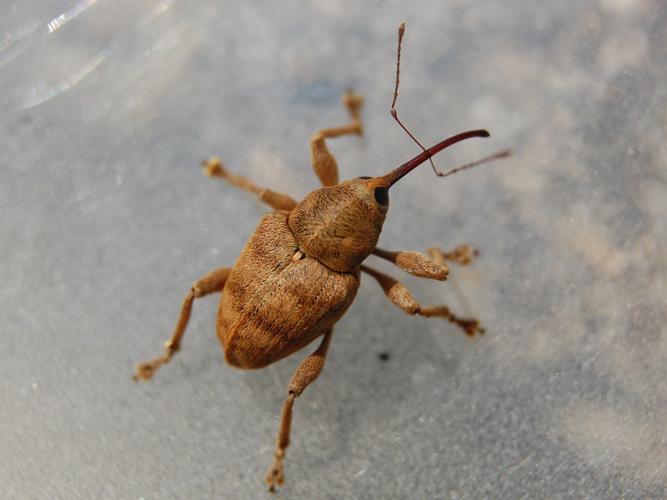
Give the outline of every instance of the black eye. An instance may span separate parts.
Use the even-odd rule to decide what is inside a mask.
[[[374,196],[377,203],[384,206],[388,204],[389,200],[388,195],[388,189],[383,187],[378,187],[374,189]]]
[[[359,179],[368,180],[366,179],[370,179],[373,177],[367,176],[363,176],[359,177]]]

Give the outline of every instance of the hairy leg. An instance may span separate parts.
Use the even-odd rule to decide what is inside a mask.
[[[314,169],[323,186],[331,186],[339,183],[338,167],[335,158],[326,145],[325,139],[339,137],[345,135],[353,134],[362,135],[363,129],[360,117],[360,109],[363,103],[362,97],[348,90],[342,97],[342,101],[349,111],[351,116],[351,121],[348,125],[339,127],[323,129],[314,134],[310,141],[311,149],[311,161]]]
[[[233,185],[248,192],[255,194],[259,199],[273,208],[281,210],[290,210],[296,206],[296,201],[287,195],[273,191],[267,188],[261,188],[245,177],[230,173],[224,166],[219,157],[213,157],[203,163],[205,176],[221,178]]]
[[[421,306],[412,296],[405,286],[395,279],[391,277],[365,265],[361,265],[361,270],[372,276],[379,284],[390,301],[410,315],[419,315],[425,317],[439,317],[445,319],[461,328],[468,336],[473,336],[477,333],[484,334],[485,330],[481,326],[478,320],[471,318],[462,318],[456,315],[446,305],[432,306]]]
[[[277,485],[282,485],[284,481],[283,464],[287,447],[289,446],[293,404],[295,400],[305,389],[309,385],[316,380],[323,368],[332,333],[330,329],[325,335],[319,347],[300,364],[293,374],[288,387],[288,395],[283,406],[275,453],[274,461],[268,473],[266,478],[270,491],[274,492]]]
[[[150,379],[160,366],[168,362],[180,348],[180,344],[188,323],[194,300],[214,292],[221,292],[232,268],[219,268],[206,275],[195,283],[184,299],[177,324],[170,340],[165,343],[165,350],[164,354],[148,362],[141,363],[137,366],[137,370],[133,378],[136,382],[141,379],[147,380]]]

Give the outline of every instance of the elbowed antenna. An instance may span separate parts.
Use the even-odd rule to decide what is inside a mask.
[[[414,142],[425,152],[426,148],[422,144],[403,123],[398,116],[398,113],[396,109],[396,104],[398,97],[398,92],[400,81],[400,71],[401,51],[402,41],[405,33],[406,23],[402,22],[398,30],[397,58],[396,59],[396,71],[395,86],[391,105],[390,114],[399,125]],[[433,162],[432,158],[429,157],[428,159],[435,173],[439,173]]]
[[[390,111],[391,115],[399,125],[422,150],[420,154],[396,169],[383,176],[377,178],[383,187],[388,188],[409,172],[425,161],[429,161],[435,174],[441,178],[452,174],[493,160],[510,156],[510,150],[503,150],[477,161],[460,166],[446,172],[439,171],[433,162],[432,157],[442,150],[458,142],[474,137],[490,137],[489,132],[483,129],[464,132],[451,137],[427,149],[421,143],[403,123],[399,118],[396,108],[400,78],[401,47],[405,31],[405,21],[398,28],[398,41],[396,63],[396,73],[394,93]]]
[[[491,136],[488,131],[481,129],[464,132],[448,138],[424,151],[399,167],[380,177],[382,184],[389,188],[400,179],[415,168],[442,150],[452,145],[467,139],[475,137],[481,137],[483,138]],[[496,159],[509,156],[510,150],[504,150],[490,156],[474,162],[456,168],[446,172],[435,171],[439,177],[445,177],[461,170],[466,169]]]

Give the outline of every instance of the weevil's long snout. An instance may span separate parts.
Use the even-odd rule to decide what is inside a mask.
[[[378,184],[384,187],[389,188],[404,176],[421,164],[426,161],[439,152],[448,147],[464,140],[475,137],[489,137],[490,135],[488,131],[482,129],[465,132],[455,135],[444,140],[421,153],[399,167],[382,176],[377,178]],[[509,151],[505,150],[491,156],[475,162],[444,173],[435,171],[438,176],[447,176],[457,171],[477,165],[493,159],[509,156]]]

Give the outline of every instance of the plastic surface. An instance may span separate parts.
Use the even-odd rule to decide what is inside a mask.
[[[487,335],[471,340],[444,321],[410,317],[388,302],[375,282],[365,278],[356,302],[336,328],[323,375],[297,401],[282,498],[665,498],[667,491],[666,221],[667,15],[660,0],[556,2],[374,2],[326,1],[283,3],[88,0],[84,1],[4,2],[0,24],[0,276],[0,408],[0,498],[262,498],[287,383],[294,368],[314,346],[262,371],[244,372],[225,366],[213,328],[218,296],[197,300],[182,351],[147,384],[130,381],[136,363],[158,355],[169,336],[190,283],[215,267],[232,264],[266,208],[249,195],[201,174],[199,161],[218,153],[230,169],[272,189],[300,197],[319,185],[309,165],[308,137],[318,129],[348,121],[338,97],[350,85],[365,96],[365,137],[331,141],[343,178],[384,173],[420,151],[388,115],[394,83],[396,28],[406,20],[399,116],[429,146],[452,133],[484,126],[493,136],[461,144],[435,158],[443,170],[510,146],[514,157],[439,180],[425,164],[391,189],[389,214],[380,242],[384,248],[414,250],[471,243],[482,255],[467,269],[451,265],[451,279],[443,283],[415,279],[374,258],[374,265],[404,281],[422,304],[443,304],[483,320]]]

